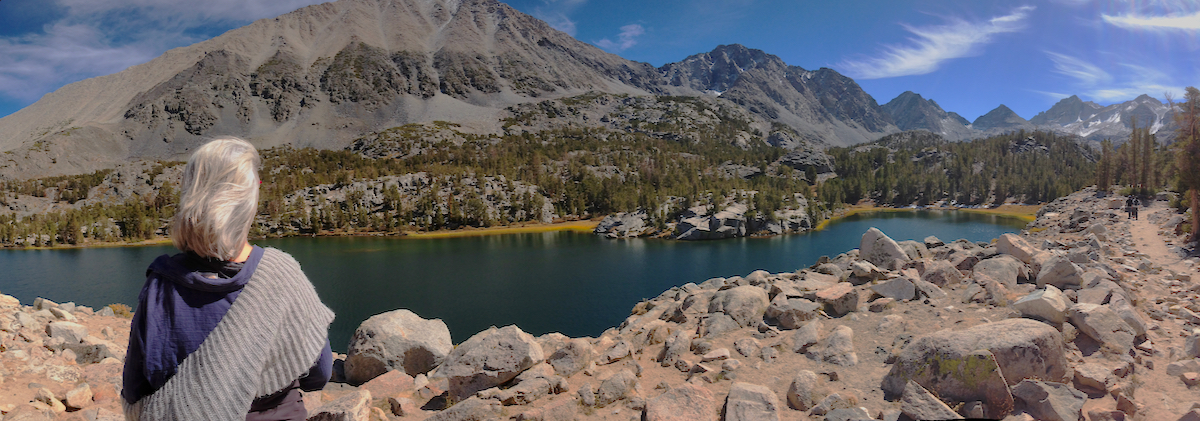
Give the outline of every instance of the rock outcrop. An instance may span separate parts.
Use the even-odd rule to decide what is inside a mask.
[[[373,316],[360,324],[350,342],[345,365],[345,377],[350,384],[360,384],[391,370],[398,370],[412,376],[426,373],[441,364],[449,352],[453,349],[448,328],[441,319],[423,319],[405,308]]]

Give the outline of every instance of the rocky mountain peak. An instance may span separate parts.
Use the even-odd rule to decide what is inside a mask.
[[[787,68],[786,64],[778,57],[757,49],[751,49],[739,44],[721,45],[710,52],[692,55],[677,63],[669,63],[659,68],[659,72],[669,85],[686,87],[702,91],[710,91],[721,93],[727,90],[747,71],[762,67]]]
[[[966,126],[971,123],[955,113],[950,113],[941,108],[935,101],[925,99],[919,94],[907,90],[881,107],[892,116],[899,130],[926,130],[953,140],[964,140],[971,137],[971,131]]]
[[[996,108],[984,115],[976,119],[972,124],[973,129],[986,131],[996,129],[1004,130],[1011,129],[1024,128],[1030,126],[1029,122],[1018,115],[1005,105],[1001,104]]]
[[[1056,104],[1046,111],[1041,112],[1031,119],[1030,123],[1037,125],[1046,125],[1050,124],[1059,125],[1066,125],[1087,118],[1101,108],[1098,104],[1082,101],[1076,94],[1060,100]]]

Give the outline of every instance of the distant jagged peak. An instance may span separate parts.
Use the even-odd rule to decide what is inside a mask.
[[[955,113],[946,112],[941,106],[931,99],[925,99],[921,95],[911,91],[906,91],[881,107],[892,116],[897,126],[902,130],[927,130],[952,140],[963,140],[971,137],[970,130],[965,127],[971,123]]]
[[[740,78],[742,73],[763,67],[786,68],[787,64],[779,57],[757,49],[749,48],[739,44],[718,45],[710,52],[692,55],[679,62],[666,64],[658,68],[659,72],[670,85],[688,87],[702,91],[723,92],[728,89]]]
[[[978,118],[973,122],[971,127],[978,130],[1017,128],[1030,125],[1028,121],[1018,115],[1003,103],[999,106]]]
[[[1147,104],[1147,103],[1159,106],[1165,105],[1161,101],[1156,98],[1152,97],[1147,94],[1142,94],[1133,100],[1133,102]]]

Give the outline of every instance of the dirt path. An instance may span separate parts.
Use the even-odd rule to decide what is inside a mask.
[[[1163,270],[1136,271],[1129,274],[1130,284],[1136,286],[1136,295],[1140,296],[1138,306],[1145,310],[1156,305],[1164,297],[1177,296],[1182,288],[1191,282],[1181,282],[1176,279],[1180,275],[1189,275],[1200,278],[1193,259],[1187,259],[1171,249],[1170,243],[1178,241],[1173,232],[1162,235],[1160,224],[1175,215],[1165,202],[1155,201],[1140,211],[1139,219],[1122,221],[1128,226],[1129,240],[1135,253],[1148,260],[1155,267]],[[1187,325],[1173,321],[1147,320],[1152,327],[1147,336],[1154,349],[1153,353],[1139,355],[1138,361],[1140,366],[1129,379],[1132,387],[1143,406],[1135,419],[1146,420],[1174,420],[1194,402],[1200,394],[1183,386],[1177,377],[1167,375],[1164,369],[1167,364],[1181,358],[1173,353],[1182,349],[1182,338],[1191,334],[1191,329]],[[1094,408],[1115,406],[1116,402],[1091,400],[1084,412]]]
[[[1150,205],[1142,209],[1137,220],[1132,220],[1130,226],[1130,234],[1137,250],[1145,255],[1154,263],[1164,268],[1172,270],[1178,273],[1188,273],[1193,271],[1188,263],[1181,256],[1169,250],[1165,238],[1159,234],[1160,229],[1158,225],[1151,222],[1151,214],[1167,210],[1167,203],[1159,201],[1153,201]]]

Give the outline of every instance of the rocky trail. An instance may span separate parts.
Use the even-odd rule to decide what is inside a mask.
[[[971,418],[1017,420],[1200,420],[1200,290],[1196,257],[1188,257],[1176,227],[1184,219],[1161,202],[1151,202],[1137,221],[1126,219],[1119,199],[1084,190],[1047,204],[1021,235],[1007,234],[990,243],[939,240],[896,241],[874,228],[864,234],[859,247],[794,272],[750,274],[686,284],[634,305],[627,320],[596,338],[571,338],[555,333],[535,337],[514,326],[485,330],[455,346],[444,323],[399,309],[362,322],[345,355],[338,355],[333,380],[323,391],[305,394],[311,420],[877,420]],[[30,307],[0,295],[0,409],[4,420],[122,420],[118,391],[129,321],[111,312],[39,299]]]

